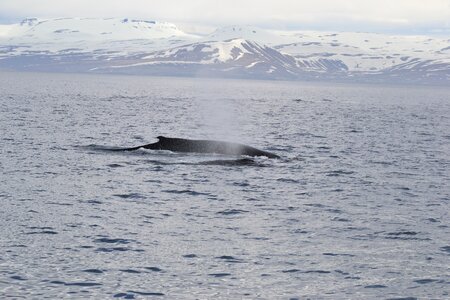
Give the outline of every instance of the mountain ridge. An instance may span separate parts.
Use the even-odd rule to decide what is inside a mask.
[[[160,75],[206,76],[265,79],[302,79],[368,81],[374,80],[383,82],[450,83],[450,39],[422,36],[400,36],[366,33],[295,31],[279,31],[262,29],[254,26],[225,26],[203,36],[186,33],[172,23],[124,18],[97,19],[93,18],[62,18],[42,20],[31,18],[16,24],[0,26],[0,68],[16,70],[77,72],[97,72]]]

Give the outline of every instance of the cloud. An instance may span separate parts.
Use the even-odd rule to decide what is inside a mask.
[[[1,15],[19,19],[27,17],[39,17],[43,18],[62,17],[127,17],[168,21],[176,23],[194,23],[209,26],[217,26],[233,24],[251,24],[265,27],[307,29],[312,28],[335,30],[341,29],[354,31],[369,28],[381,30],[416,30],[420,29],[437,30],[450,30],[450,0],[444,0],[313,0],[315,1],[287,0],[268,1],[260,0],[230,0],[226,1],[210,0],[195,0],[185,1],[175,0],[63,0],[1,0],[0,5]]]

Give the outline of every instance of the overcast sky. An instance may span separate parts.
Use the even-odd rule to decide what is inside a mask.
[[[124,17],[173,22],[189,30],[207,30],[214,27],[226,25],[253,25],[266,28],[281,29],[348,31],[361,31],[395,33],[414,34],[433,34],[450,35],[450,0],[314,0],[310,1],[294,0],[276,0],[272,1],[258,0],[150,0],[0,0],[0,23],[13,23],[27,17],[51,18],[58,17]],[[194,23],[201,26],[192,26]]]

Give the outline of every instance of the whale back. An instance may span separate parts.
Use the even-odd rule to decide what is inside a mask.
[[[162,136],[158,136],[158,142],[153,144],[146,145],[148,149],[168,150],[176,152],[185,152],[208,153],[214,153],[232,155],[264,156],[271,158],[279,158],[278,156],[272,153],[264,151],[242,144],[222,141],[210,140],[194,140],[178,138],[171,138]]]
[[[209,153],[218,153],[223,154],[238,155],[242,154],[247,146],[236,143],[225,142],[221,141],[207,140],[193,140],[177,138],[170,138],[159,136],[158,138],[161,149],[174,151],[175,152],[186,152]]]

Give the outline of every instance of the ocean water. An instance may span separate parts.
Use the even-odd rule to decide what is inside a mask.
[[[0,73],[0,298],[54,299],[66,297],[136,299],[151,297],[177,299],[450,299],[450,89],[441,87],[338,85],[301,82],[284,82],[16,73]],[[158,135],[199,139],[217,139],[244,143],[279,154],[283,159],[255,158],[239,164],[240,157],[176,153],[146,150],[125,153],[102,151],[102,147],[126,147],[155,142]]]

